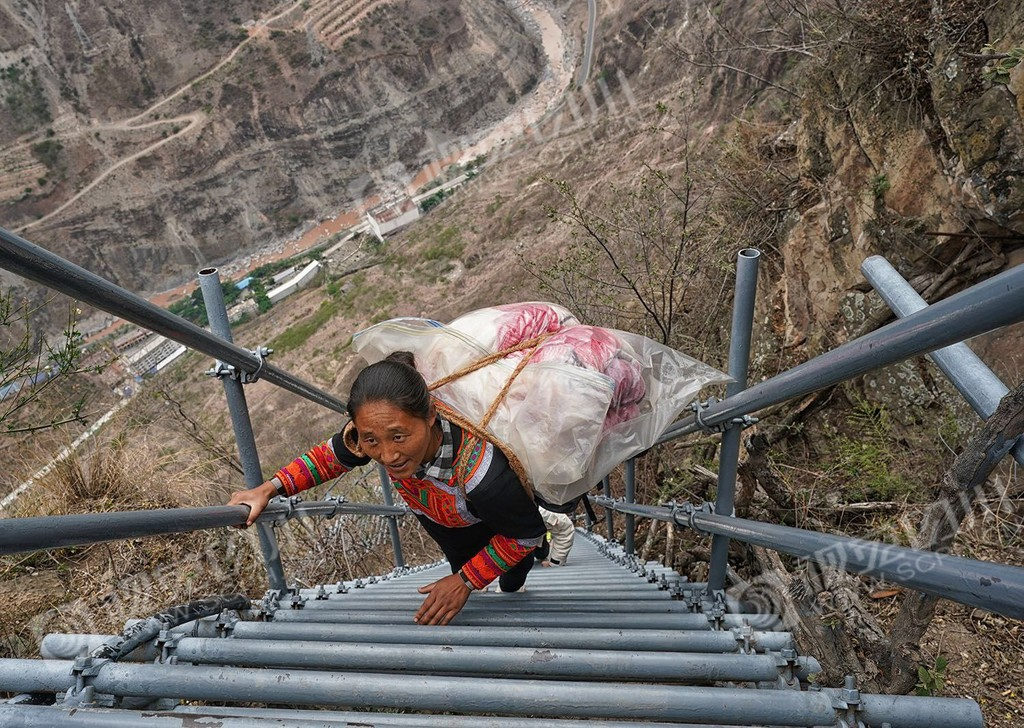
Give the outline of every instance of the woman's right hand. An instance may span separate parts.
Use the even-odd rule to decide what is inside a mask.
[[[268,481],[255,488],[237,491],[232,494],[227,505],[246,505],[250,507],[248,518],[243,528],[253,524],[265,508],[271,498],[276,495],[276,483]]]

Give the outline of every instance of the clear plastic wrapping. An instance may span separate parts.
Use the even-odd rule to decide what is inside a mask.
[[[657,438],[706,385],[728,381],[728,376],[698,361],[642,336],[617,330],[584,326],[566,309],[549,303],[519,303],[476,310],[446,324],[427,319],[405,318],[382,322],[354,335],[354,349],[372,364],[394,351],[412,351],[418,369],[430,385],[490,355],[543,335],[547,337],[535,348],[517,352],[435,389],[434,395],[472,421],[480,423],[524,356],[530,357],[498,405],[487,429],[493,436],[511,448],[520,459],[537,492],[551,504],[565,503],[593,487],[620,462],[652,446]]]

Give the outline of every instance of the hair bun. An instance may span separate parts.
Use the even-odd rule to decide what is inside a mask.
[[[415,369],[415,364],[414,353],[407,351],[395,351],[388,355],[384,360],[385,361],[400,363]]]

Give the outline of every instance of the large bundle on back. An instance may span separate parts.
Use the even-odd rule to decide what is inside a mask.
[[[354,335],[354,348],[371,364],[397,350],[413,351],[418,368],[438,398],[516,453],[537,493],[550,504],[565,504],[594,486],[620,462],[648,448],[706,384],[728,381],[726,375],[696,360],[642,336],[621,331],[582,325],[568,310],[549,303],[520,303],[480,309],[446,324],[427,319],[405,318],[385,321]]]

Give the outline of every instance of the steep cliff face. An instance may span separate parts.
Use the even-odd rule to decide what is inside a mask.
[[[1003,254],[1021,246],[1024,241],[1024,120],[1020,99],[1024,78],[1018,68],[1008,85],[991,83],[982,77],[983,62],[975,57],[988,42],[1002,49],[1010,47],[1024,25],[1024,9],[1016,3],[958,2],[864,14],[864,27],[853,27],[843,39],[846,46],[827,49],[808,70],[796,126],[797,152],[802,175],[815,182],[818,194],[792,217],[783,250],[788,342],[802,340],[814,321],[829,321],[839,310],[844,293],[860,285],[859,263],[869,254],[882,253],[910,273],[938,272],[960,255],[957,274],[978,267],[973,276],[995,271],[1005,262]]]
[[[206,264],[276,239],[356,200],[399,188],[446,143],[498,119],[537,81],[542,65],[538,42],[498,0],[299,3],[270,19],[271,2],[67,5],[62,12],[29,3],[0,2],[0,81],[6,100],[0,110],[0,218],[7,227],[27,226],[26,236],[133,290],[156,291]]]
[[[515,189],[511,181],[535,181],[547,174],[572,183],[584,205],[598,211],[615,204],[646,163],[724,194],[722,218],[752,224],[728,224],[722,244],[760,246],[771,253],[760,296],[785,348],[798,358],[842,342],[855,328],[839,321],[848,295],[865,289],[859,265],[868,255],[883,253],[909,274],[939,276],[958,256],[962,258],[933,297],[1006,265],[1004,255],[1024,244],[1024,177],[1024,67],[1015,69],[1007,86],[983,78],[984,61],[974,57],[990,42],[1000,51],[1019,44],[1024,26],[1024,8],[1013,2],[984,3],[974,0],[912,5],[860,0],[839,11],[830,3],[754,3],[747,0],[686,4],[647,0],[641,3],[607,4],[594,65],[596,87],[576,96],[517,156],[493,172],[480,206],[466,212],[478,218],[471,246],[486,249],[491,239],[528,247],[543,239],[549,249],[564,245],[566,230],[549,227],[536,213],[550,201],[550,189],[539,183]],[[516,209],[491,221],[483,211],[496,200]],[[698,162],[694,150],[715,161],[710,168]],[[535,169],[537,158],[549,161],[543,172]]]

